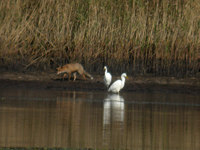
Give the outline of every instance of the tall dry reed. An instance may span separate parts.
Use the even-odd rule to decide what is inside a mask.
[[[90,71],[101,73],[104,65],[108,65],[114,74],[119,74],[124,71],[130,74],[145,74],[152,73],[156,75],[174,75],[178,76],[193,75],[199,72],[200,46],[200,5],[199,0],[176,0],[172,1],[164,0],[154,0],[150,1],[146,0],[72,0],[44,0],[40,1],[28,0],[0,0],[0,63],[1,67],[12,68],[25,70],[34,69],[38,70],[41,69],[54,69],[58,66],[70,62],[80,62]]]

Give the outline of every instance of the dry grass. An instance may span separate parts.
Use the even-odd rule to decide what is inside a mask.
[[[177,76],[194,75],[199,72],[200,46],[200,5],[199,0],[176,0],[172,2],[167,0],[160,1],[156,0],[149,1],[143,0],[83,0],[44,0],[40,1],[26,0],[0,0],[0,66],[3,67],[27,70],[32,69],[54,69],[58,66],[70,62],[80,62],[89,70],[95,72],[101,72],[104,65],[109,66],[113,73],[117,74],[125,71],[129,74],[143,74],[152,73],[156,75],[175,75]]]

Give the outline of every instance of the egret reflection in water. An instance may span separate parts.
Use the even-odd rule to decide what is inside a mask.
[[[47,147],[51,148],[55,147],[77,149],[83,149],[87,147],[94,149],[125,149],[129,150],[136,149],[143,149],[152,150],[156,149],[163,150],[167,149],[196,150],[200,149],[200,121],[200,108],[199,95],[195,95],[174,93],[161,93],[125,92],[121,95],[98,91],[84,91],[48,90],[16,89],[18,88],[10,89],[5,88],[0,90],[0,143],[0,147]]]
[[[111,123],[111,121],[123,122],[124,120],[124,98],[118,94],[110,94],[104,99],[103,116],[103,124],[106,125]]]

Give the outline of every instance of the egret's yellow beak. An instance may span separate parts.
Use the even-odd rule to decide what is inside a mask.
[[[125,77],[128,79],[128,76]]]

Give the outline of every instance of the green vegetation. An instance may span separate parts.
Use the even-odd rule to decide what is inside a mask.
[[[10,69],[33,70],[45,70],[54,69],[58,66],[70,62],[79,62],[83,64],[88,71],[100,73],[105,65],[109,66],[113,74],[120,73],[125,71],[129,74],[143,74],[152,73],[156,75],[170,75],[181,76],[194,75],[199,72],[200,48],[200,7],[199,0],[176,0],[172,1],[166,0],[104,0],[44,0],[40,1],[26,0],[0,0],[0,67]]]

